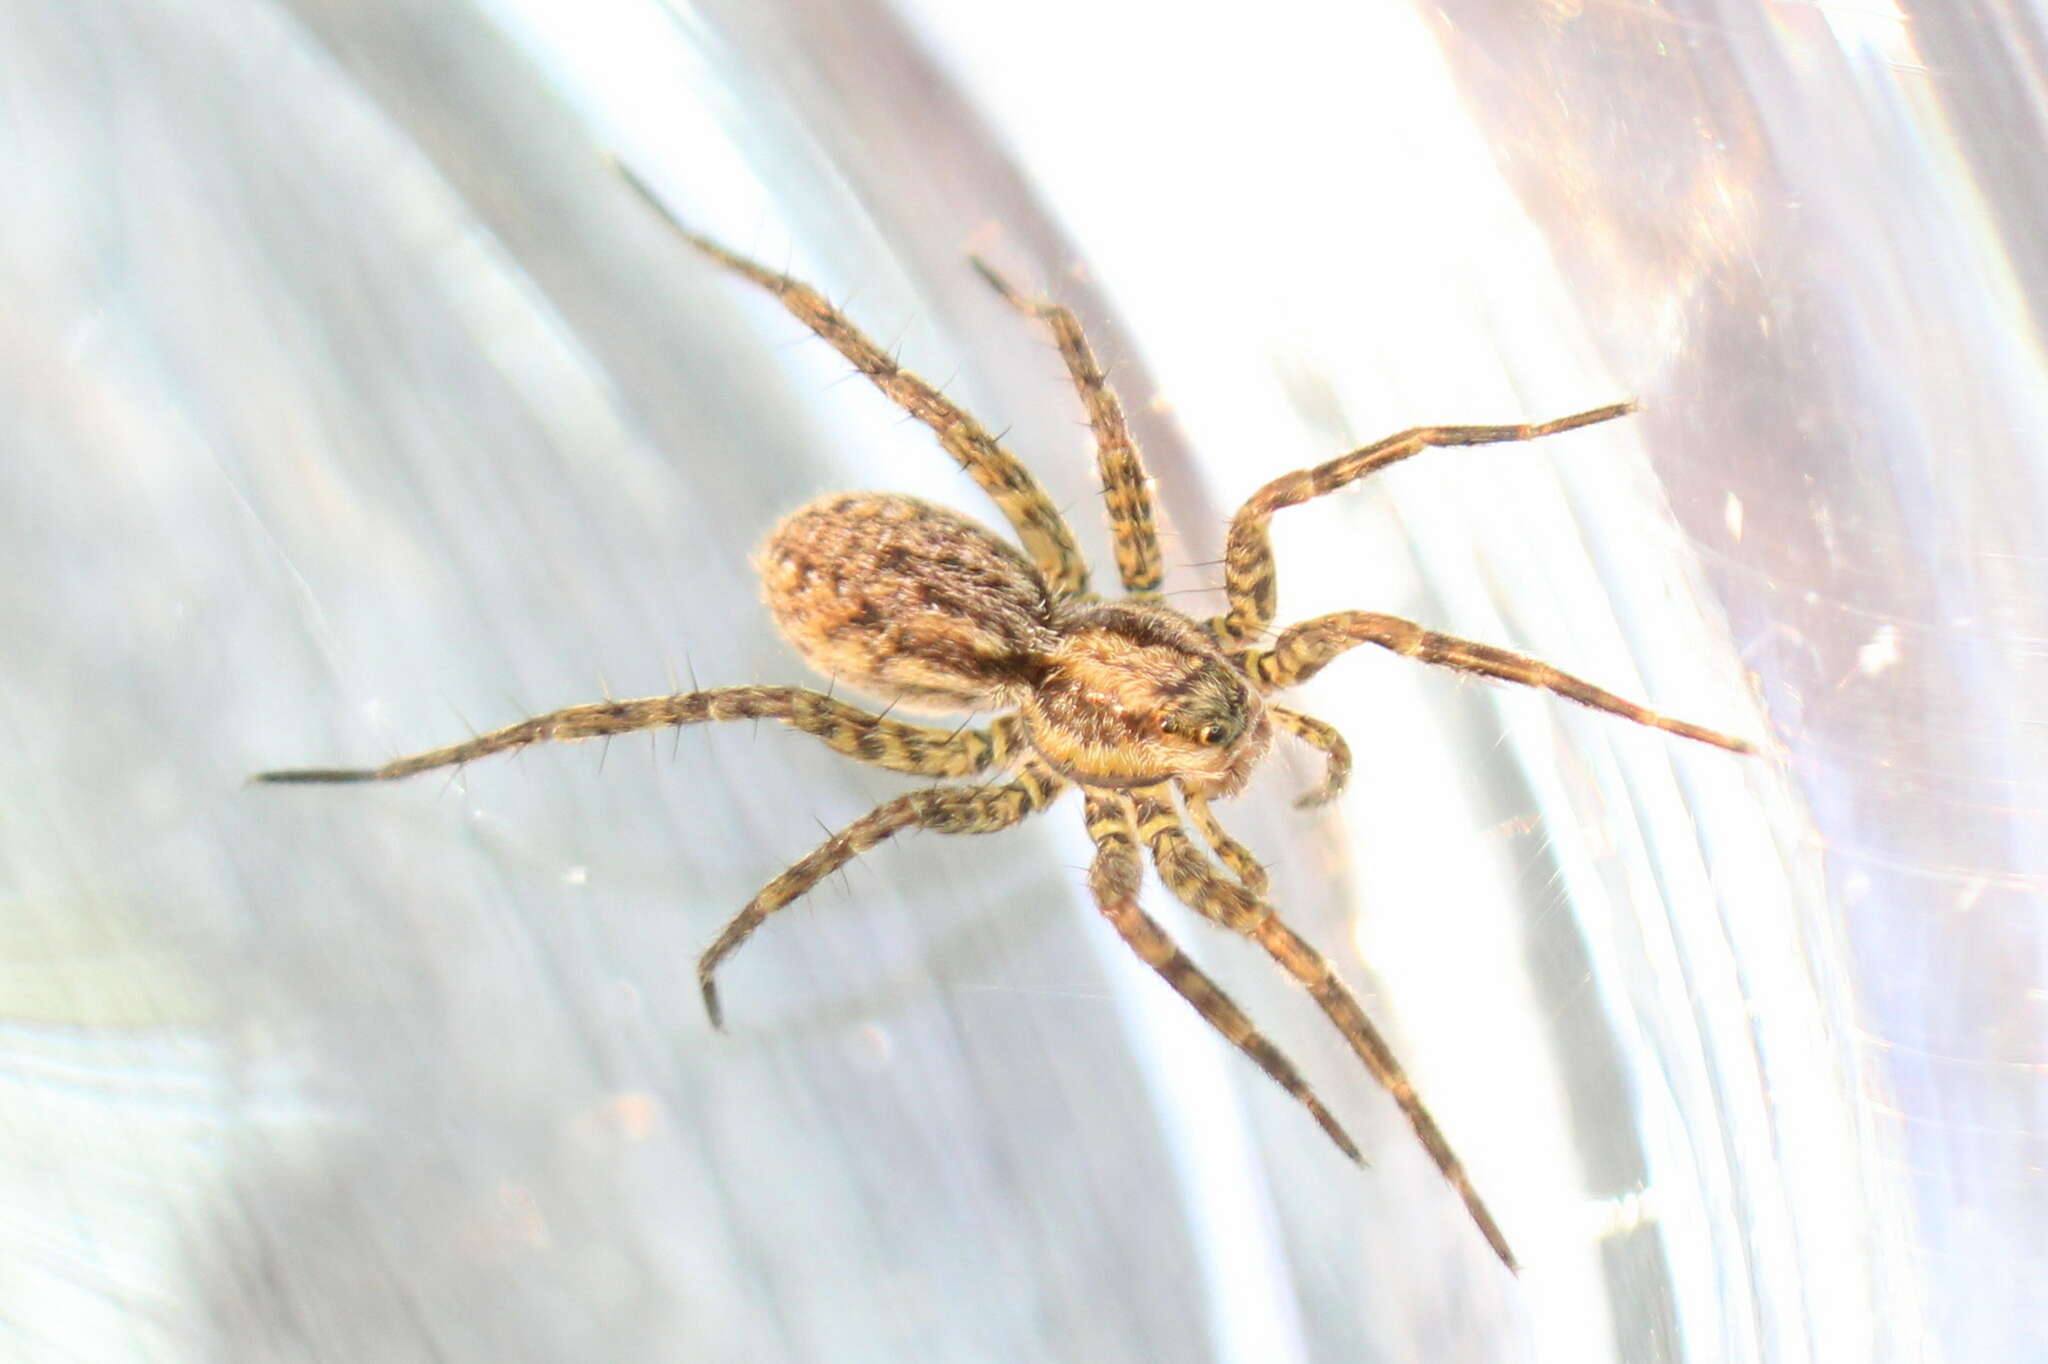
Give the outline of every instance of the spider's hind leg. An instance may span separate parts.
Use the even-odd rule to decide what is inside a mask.
[[[775,719],[819,738],[835,750],[857,760],[912,775],[939,778],[968,777],[1005,760],[1017,745],[1016,721],[1005,716],[985,732],[911,725],[877,716],[808,688],[788,686],[735,686],[672,695],[584,704],[547,712],[459,743],[395,759],[375,769],[296,769],[258,773],[253,780],[272,783],[308,784],[395,780],[437,768],[459,765],[540,742],[576,741],[662,727],[744,719]]]
[[[970,414],[920,377],[902,368],[888,351],[878,345],[815,288],[769,268],[692,229],[675,216],[649,186],[622,165],[616,166],[623,178],[682,237],[719,264],[770,292],[809,330],[832,346],[896,405],[934,432],[943,448],[1001,509],[1049,585],[1060,595],[1077,596],[1087,592],[1087,568],[1069,526],[1033,475]]]
[[[714,977],[719,965],[772,914],[785,907],[848,862],[905,829],[920,828],[947,834],[989,833],[1008,828],[1050,803],[1065,787],[1065,781],[1034,760],[1027,760],[1010,783],[991,787],[940,787],[905,794],[889,801],[839,831],[768,884],[727,925],[699,961],[698,976],[706,1010],[714,1027],[724,1026]]]
[[[969,258],[978,272],[1003,299],[1020,311],[1045,323],[1052,333],[1075,388],[1087,410],[1097,446],[1097,468],[1112,529],[1121,582],[1128,595],[1156,597],[1162,577],[1161,555],[1148,479],[1120,403],[1096,357],[1075,314],[1065,306],[1021,294],[979,256]]]

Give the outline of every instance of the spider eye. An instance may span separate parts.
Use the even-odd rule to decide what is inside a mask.
[[[1211,723],[1201,730],[1198,737],[1203,744],[1211,746],[1217,746],[1223,744],[1228,737],[1228,728],[1220,723]]]

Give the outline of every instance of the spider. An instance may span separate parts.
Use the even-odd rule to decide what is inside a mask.
[[[1220,826],[1211,802],[1237,794],[1280,732],[1323,754],[1326,778],[1300,805],[1324,804],[1343,790],[1353,760],[1334,727],[1270,699],[1363,643],[1433,664],[1541,689],[1645,725],[1747,755],[1751,744],[1630,702],[1539,661],[1383,614],[1345,610],[1270,633],[1277,590],[1268,526],[1272,516],[1430,448],[1528,441],[1615,419],[1635,410],[1626,401],[1533,425],[1416,427],[1265,484],[1230,521],[1222,564],[1227,611],[1197,620],[1161,600],[1162,555],[1147,477],[1120,405],[1072,310],[1022,294],[977,257],[970,262],[1004,301],[1048,328],[1090,419],[1123,596],[1098,598],[1071,529],[1032,474],[971,415],[897,363],[815,289],[693,232],[631,175],[633,186],[691,245],[766,291],[923,425],[1004,514],[1023,551],[956,511],[905,495],[834,492],[794,510],[773,529],[759,557],[768,608],[781,632],[816,671],[908,711],[1001,713],[983,729],[927,726],[891,719],[803,686],[737,686],[572,706],[370,769],[296,769],[258,774],[261,782],[318,783],[393,780],[537,743],[734,719],[777,719],[860,761],[912,776],[956,781],[899,795],[841,829],[766,885],[725,927],[698,962],[703,1001],[713,1026],[722,1028],[718,968],[763,922],[852,859],[906,829],[977,835],[1011,827],[1078,787],[1095,853],[1086,879],[1096,905],[1125,942],[1212,1026],[1304,1107],[1346,1157],[1363,1164],[1359,1148],[1290,1062],[1138,904],[1146,853],[1171,893],[1208,919],[1255,942],[1307,991],[1395,1103],[1500,1260],[1517,1267],[1505,1237],[1387,1043],[1329,961],[1274,913],[1262,864]]]

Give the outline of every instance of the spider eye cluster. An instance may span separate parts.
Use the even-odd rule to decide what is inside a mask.
[[[1168,716],[1160,721],[1161,733],[1187,738],[1207,747],[1222,747],[1233,741],[1241,733],[1242,725],[1233,725],[1222,720],[1192,720]]]
[[[1165,704],[1158,723],[1162,734],[1208,749],[1227,749],[1243,739],[1252,725],[1251,699],[1241,682],[1219,663],[1204,666],[1179,684],[1186,694]]]

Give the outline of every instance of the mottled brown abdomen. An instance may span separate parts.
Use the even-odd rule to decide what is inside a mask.
[[[837,493],[816,499],[779,523],[759,555],[767,605],[781,631],[813,668],[845,685],[918,709],[952,711],[1006,708],[1017,704],[1034,681],[1055,641],[1051,595],[1024,555],[963,515],[944,507],[900,495]]]

